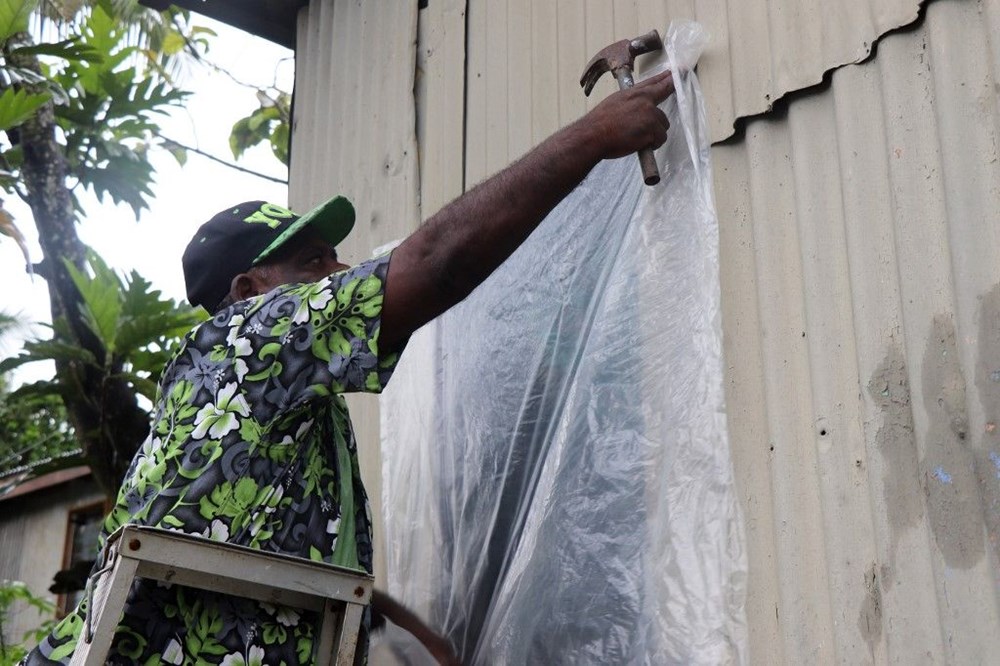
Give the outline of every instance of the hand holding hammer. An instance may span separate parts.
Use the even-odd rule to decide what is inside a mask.
[[[603,73],[610,71],[616,78],[622,91],[632,89],[635,83],[632,74],[635,59],[638,55],[663,49],[663,45],[660,35],[655,29],[644,35],[631,40],[621,40],[604,48],[594,56],[588,64],[580,81],[587,97]],[[638,152],[644,180],[647,185],[655,185],[661,180],[652,148],[642,148]],[[650,142],[650,146],[659,146],[663,141]],[[669,124],[664,113],[663,119],[666,125],[664,131]],[[660,80],[663,76],[654,78]]]

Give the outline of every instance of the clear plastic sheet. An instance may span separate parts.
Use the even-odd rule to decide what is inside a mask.
[[[663,105],[672,123],[668,141],[657,153],[664,181],[658,187],[644,187],[635,156],[600,164],[496,273],[465,301],[414,336],[382,400],[383,484],[390,591],[453,640],[466,664],[737,664],[747,660],[744,608],[746,569],[741,517],[733,483],[724,409],[717,228],[704,111],[697,79],[692,69],[707,39],[699,25],[688,22],[671,24],[661,61],[645,75],[672,68],[678,92]]]

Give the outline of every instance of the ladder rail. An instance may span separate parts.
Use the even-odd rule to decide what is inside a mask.
[[[321,613],[316,642],[316,665],[329,665],[336,654],[337,665],[352,664],[364,607],[371,599],[373,579],[368,573],[282,554],[266,552],[186,534],[142,526],[126,525],[114,533],[105,544],[106,562],[110,562],[87,583],[93,592],[93,602],[88,611],[88,622],[78,643],[72,662],[73,666],[95,666],[104,663],[134,578],[145,578]],[[93,635],[89,635],[90,617],[97,617]]]

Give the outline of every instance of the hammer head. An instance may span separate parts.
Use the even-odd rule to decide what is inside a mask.
[[[637,56],[646,53],[659,50],[663,48],[661,37],[655,29],[645,34],[632,40],[624,39],[607,46],[595,55],[588,64],[581,78],[580,83],[584,90],[585,95],[589,95],[597,81],[605,72],[613,72],[625,66],[631,71],[634,65],[634,61]]]

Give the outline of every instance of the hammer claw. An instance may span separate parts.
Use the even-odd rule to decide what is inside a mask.
[[[609,70],[609,65],[607,59],[598,53],[588,64],[580,80],[580,85],[583,87],[585,96],[589,96],[597,82],[603,74]]]
[[[611,71],[618,80],[620,88],[625,89],[633,85],[632,71],[635,59],[638,55],[662,49],[663,44],[659,34],[655,29],[633,40],[621,40],[606,47],[596,54],[587,65],[580,82],[585,94],[589,95],[597,81],[605,72]],[[638,153],[645,183],[651,185],[658,183],[660,178],[655,158],[651,150],[643,150]]]

